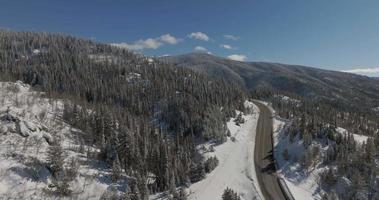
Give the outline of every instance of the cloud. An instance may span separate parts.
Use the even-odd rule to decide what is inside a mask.
[[[207,51],[209,50],[204,47],[200,46],[196,46],[194,49],[195,52],[199,52],[206,53],[212,55],[213,55],[213,53],[209,51]]]
[[[201,40],[205,41],[209,41],[210,39],[210,37],[204,33],[200,32],[194,32],[188,35],[189,38]]]
[[[240,54],[233,54],[226,57],[231,60],[240,61],[242,62],[246,60],[247,58],[247,56]]]
[[[166,35],[162,35],[160,38],[161,41],[166,43],[174,45],[175,44],[179,43],[181,40],[182,39],[179,39],[169,34],[164,34]]]
[[[223,35],[225,39],[233,40],[236,41],[240,39],[240,38],[241,37],[232,35],[226,34],[224,35]]]
[[[133,43],[129,44],[130,43],[111,43],[111,45],[122,48],[125,48],[130,50],[137,51],[145,49],[156,49],[166,44],[174,45],[180,42],[181,40],[169,34],[166,34],[159,37],[155,38],[142,39],[138,40]]]
[[[221,45],[220,46],[220,47],[226,49],[230,50],[234,49],[231,45],[223,44]]]
[[[379,67],[375,68],[360,68],[345,70],[340,70],[343,72],[353,73],[357,74],[366,75],[371,76],[369,75],[375,76],[373,75],[379,76]]]
[[[204,52],[209,51],[204,47],[200,46],[196,46],[194,49],[194,51],[200,52]]]
[[[122,48],[126,48],[126,49],[138,51],[138,50],[149,49],[156,49],[163,45],[163,43],[156,39],[149,38],[145,40],[139,40],[131,44],[125,43],[112,43],[111,45]]]

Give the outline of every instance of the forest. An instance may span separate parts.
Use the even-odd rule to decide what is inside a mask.
[[[241,109],[246,96],[245,92],[238,86],[218,79],[212,79],[188,69],[180,69],[122,49],[84,39],[80,39],[60,34],[17,32],[0,30],[0,81],[14,81],[19,80],[31,85],[34,89],[45,93],[47,97],[65,100],[63,117],[66,122],[84,131],[81,142],[102,149],[95,157],[107,162],[117,178],[122,171],[130,178],[130,195],[132,199],[147,199],[150,193],[169,190],[176,195],[175,187],[201,180],[217,161],[203,159],[195,150],[196,145],[202,142],[211,140],[221,144],[227,136],[226,120],[233,117],[236,109]]]
[[[175,199],[186,199],[184,190],[177,191],[176,187],[187,186],[202,179],[217,166],[218,160],[214,157],[205,160],[196,150],[196,146],[207,141],[212,141],[219,144],[224,142],[228,136],[226,123],[231,117],[235,117],[235,110],[243,110],[243,102],[249,98],[264,100],[270,102],[278,115],[291,121],[286,133],[292,138],[299,137],[304,143],[307,153],[296,161],[306,169],[319,162],[330,167],[320,179],[320,185],[326,190],[333,187],[340,179],[346,178],[352,183],[340,199],[358,199],[364,194],[366,199],[374,199],[375,192],[378,187],[379,123],[378,113],[361,105],[352,105],[329,100],[321,101],[282,92],[262,89],[249,92],[234,83],[204,75],[187,68],[181,68],[117,47],[61,34],[26,32],[19,32],[0,30],[0,81],[20,81],[31,85],[35,90],[44,92],[47,97],[64,100],[63,120],[84,132],[79,143],[97,147],[100,151],[91,156],[106,162],[112,170],[114,180],[127,177],[130,184],[125,199],[146,200],[149,194],[166,191]],[[359,146],[351,134],[343,135],[336,131],[336,127],[343,127],[351,133],[369,136],[368,141]],[[50,152],[52,171],[63,161],[54,159],[61,149],[53,144]],[[327,146],[327,155],[322,154],[313,144],[316,140]],[[229,187],[223,195],[225,199],[239,199]],[[337,194],[330,190],[324,199],[333,199]],[[289,96],[297,101],[283,100],[282,95]],[[69,193],[66,189],[63,185],[63,193]]]
[[[378,174],[379,172],[378,158],[379,152],[379,120],[378,113],[366,109],[364,105],[336,106],[328,102],[316,101],[295,95],[287,94],[291,98],[283,98],[283,94],[276,93],[271,91],[260,92],[260,97],[269,100],[279,116],[290,120],[290,124],[285,128],[285,134],[289,136],[291,142],[295,142],[296,138],[302,141],[305,151],[301,157],[294,158],[289,156],[287,149],[282,153],[286,160],[291,159],[300,164],[305,171],[311,171],[316,165],[328,167],[320,176],[319,185],[328,193],[322,198],[327,199],[375,199],[378,194],[379,184]],[[360,145],[354,138],[353,133],[368,136],[367,140]],[[336,129],[343,126],[349,133],[343,134]],[[342,182],[347,183],[342,187],[342,191],[336,192],[336,187],[340,187]],[[320,150],[325,147],[326,151]],[[254,97],[258,93],[253,93]]]

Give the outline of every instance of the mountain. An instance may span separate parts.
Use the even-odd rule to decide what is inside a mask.
[[[19,165],[22,169],[1,163],[0,171],[7,172],[13,170],[11,174],[7,174],[6,179],[18,186],[9,183],[10,188],[2,186],[4,176],[0,182],[0,199],[25,199],[21,197],[8,196],[10,192],[25,191],[38,187],[33,183],[19,182],[31,178],[33,182],[45,181],[36,189],[45,195],[45,188],[52,200],[64,195],[75,195],[79,189],[88,193],[94,190],[101,192],[98,188],[90,187],[86,188],[88,182],[84,181],[82,188],[76,184],[77,175],[73,177],[60,166],[70,165],[70,160],[61,156],[53,163],[54,154],[66,155],[74,146],[68,146],[67,141],[73,142],[75,146],[83,146],[83,149],[97,149],[86,153],[88,159],[80,160],[80,165],[92,165],[98,162],[104,163],[98,171],[108,171],[107,175],[98,174],[92,177],[104,188],[114,193],[125,192],[125,188],[118,187],[127,181],[131,193],[139,199],[147,199],[150,192],[155,193],[175,189],[175,185],[183,185],[200,180],[217,165],[215,161],[198,155],[197,146],[205,142],[222,143],[228,139],[227,121],[236,115],[236,110],[243,108],[246,96],[244,91],[237,85],[230,84],[184,68],[179,69],[173,66],[154,61],[142,55],[136,54],[125,49],[60,34],[9,31],[0,29],[0,82],[19,82],[17,86],[5,84],[4,92],[0,91],[0,104],[0,148],[9,143],[2,139],[9,139],[12,146],[15,140],[26,145],[18,144],[14,148],[22,146],[24,152],[29,147],[26,142],[35,142],[29,146],[37,147],[44,142],[44,149],[52,149],[50,159],[44,160],[46,154],[33,149],[30,155],[20,154],[10,147],[0,149],[0,161],[4,160],[2,155],[7,154],[6,158]],[[33,96],[18,96],[18,90],[24,91],[23,87],[17,87],[25,84],[29,93],[39,92],[46,99],[38,99]],[[34,131],[33,127],[27,129],[28,124],[49,127],[44,131]],[[52,144],[42,141],[45,133],[57,139]],[[63,124],[68,130],[62,133],[57,124]],[[46,118],[54,122],[48,124],[44,123]],[[35,166],[29,164],[29,160],[37,162]],[[83,197],[73,199],[100,199]],[[52,102],[41,106],[44,101]],[[84,156],[75,154],[75,158]],[[20,174],[14,179],[14,173]],[[23,164],[19,160],[28,161]],[[31,199],[47,199],[41,197]],[[59,148],[61,141],[63,149]]]
[[[250,90],[262,88],[272,89],[277,91],[293,93],[304,97],[319,98],[334,101],[343,102],[347,104],[356,103],[358,104],[363,102],[368,106],[379,106],[379,81],[363,76],[347,73],[302,66],[276,63],[262,62],[243,62],[235,61],[207,54],[199,53],[192,53],[184,55],[163,57],[160,60],[167,63],[173,64],[178,67],[190,68],[214,77],[221,77],[228,81],[237,83]]]
[[[371,77],[374,79],[379,80],[379,77]]]
[[[375,195],[368,186],[378,186],[376,157],[379,121],[377,115],[373,116],[364,109],[359,110],[344,106],[345,110],[340,110],[340,102],[364,107],[378,105],[378,81],[367,77],[300,66],[258,62],[248,63],[232,61],[206,54],[198,54],[152,59],[125,49],[60,34],[4,31],[0,29],[0,145],[0,182],[0,199],[187,199],[186,189],[180,186],[190,186],[190,200],[202,196],[206,199],[218,198],[226,188],[232,188],[239,193],[248,193],[248,199],[253,199],[256,195],[250,184],[257,182],[253,172],[255,164],[253,141],[262,142],[253,135],[265,133],[254,131],[257,127],[271,127],[271,114],[258,111],[256,106],[247,100],[248,93],[241,86],[249,90],[268,88],[277,91],[265,98],[281,118],[291,121],[283,132],[287,138],[281,138],[278,155],[290,160],[285,165],[301,176],[291,180],[314,180],[313,176],[302,176],[319,171],[318,165],[329,168],[328,173],[320,173],[320,184],[315,183],[311,195],[317,192],[324,197],[324,193],[341,189],[338,199],[356,199],[357,192]],[[365,135],[368,143],[360,147],[354,140],[355,135]],[[336,131],[337,126],[352,132],[354,137],[346,137]],[[316,100],[320,98],[335,101],[332,105]],[[271,174],[271,164],[260,169]],[[256,96],[264,97],[267,91],[258,91]],[[294,93],[308,98],[282,93]],[[269,118],[261,121],[259,115]],[[151,198],[150,193],[159,198]]]

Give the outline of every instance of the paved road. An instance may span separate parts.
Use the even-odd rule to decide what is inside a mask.
[[[254,103],[259,107],[260,113],[258,121],[256,134],[255,155],[254,154],[255,165],[258,182],[264,197],[267,200],[286,200],[285,196],[279,184],[279,181],[276,175],[275,176],[276,169],[273,158],[273,152],[272,129],[273,125],[271,112],[264,104],[254,101]]]

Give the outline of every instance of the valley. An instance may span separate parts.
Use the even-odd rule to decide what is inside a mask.
[[[378,163],[379,123],[377,108],[379,104],[379,81],[365,76],[295,65],[263,62],[242,62],[203,53],[194,53],[176,56],[153,57],[134,52],[122,47],[55,33],[21,32],[0,29],[0,199],[41,199],[162,200],[166,199],[187,200],[314,199],[365,199],[370,200],[379,195]]]

